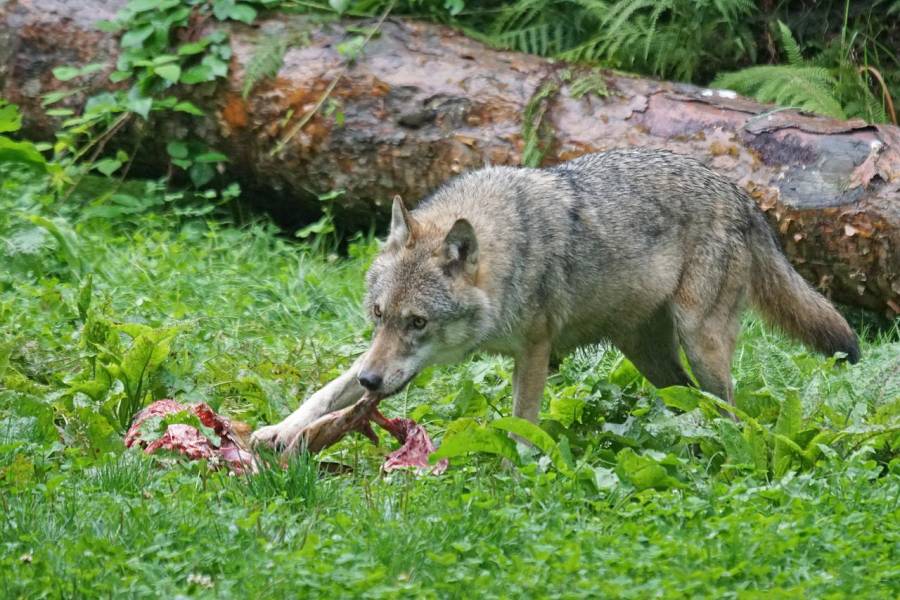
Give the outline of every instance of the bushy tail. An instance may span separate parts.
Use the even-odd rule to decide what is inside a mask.
[[[843,317],[828,300],[816,291],[794,270],[781,250],[778,242],[761,214],[756,214],[750,242],[753,259],[751,301],[755,307],[770,323],[811,347],[828,356],[838,352],[845,353],[850,364],[858,362],[860,354],[857,336]]]

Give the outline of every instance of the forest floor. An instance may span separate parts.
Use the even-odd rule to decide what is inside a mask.
[[[378,246],[372,236],[357,235],[338,250],[325,225],[302,241],[259,219],[237,226],[227,210],[166,193],[153,182],[130,182],[119,189],[87,188],[62,202],[53,201],[43,178],[0,166],[0,597],[346,597],[697,597],[896,598],[900,593],[900,326],[852,319],[862,334],[863,360],[852,367],[813,354],[747,317],[733,366],[739,406],[754,419],[744,427],[719,418],[708,399],[682,391],[656,392],[614,349],[590,348],[564,360],[545,393],[544,428],[557,444],[545,452],[519,450],[511,462],[484,451],[454,458],[444,476],[380,475],[382,457],[397,444],[384,435],[379,446],[352,435],[319,458],[300,457],[254,476],[234,476],[193,463],[126,451],[120,441],[129,403],[165,397],[207,402],[220,412],[255,426],[278,421],[364,350],[371,329],[361,309],[363,275]],[[461,366],[428,370],[382,407],[389,416],[410,415],[425,425],[437,442],[465,431],[491,432],[491,422],[510,413],[510,360],[478,355]],[[350,465],[353,473],[334,476],[317,471],[317,458]],[[136,377],[131,363],[146,357]]]

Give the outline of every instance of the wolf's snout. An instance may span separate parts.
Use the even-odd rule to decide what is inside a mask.
[[[362,371],[357,378],[361,386],[370,391],[377,391],[380,387],[383,381],[383,377],[370,371]]]

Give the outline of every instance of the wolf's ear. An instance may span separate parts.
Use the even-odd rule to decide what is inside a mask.
[[[445,238],[443,246],[443,255],[445,262],[445,271],[451,274],[464,273],[472,278],[476,273],[478,262],[478,244],[474,228],[468,220],[460,218],[453,225]]]
[[[395,195],[393,199],[391,224],[388,239],[388,245],[398,247],[413,245],[415,230],[417,224],[408,211],[399,195]]]

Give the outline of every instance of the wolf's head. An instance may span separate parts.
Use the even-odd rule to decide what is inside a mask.
[[[477,286],[479,259],[478,243],[472,223],[465,219],[458,219],[447,229],[433,223],[417,221],[406,209],[399,197],[394,198],[390,232],[382,252],[374,262],[367,276],[366,308],[375,325],[373,341],[357,377],[364,388],[387,395],[398,391],[423,368],[431,364],[460,360],[480,342],[488,305],[487,296]]]

